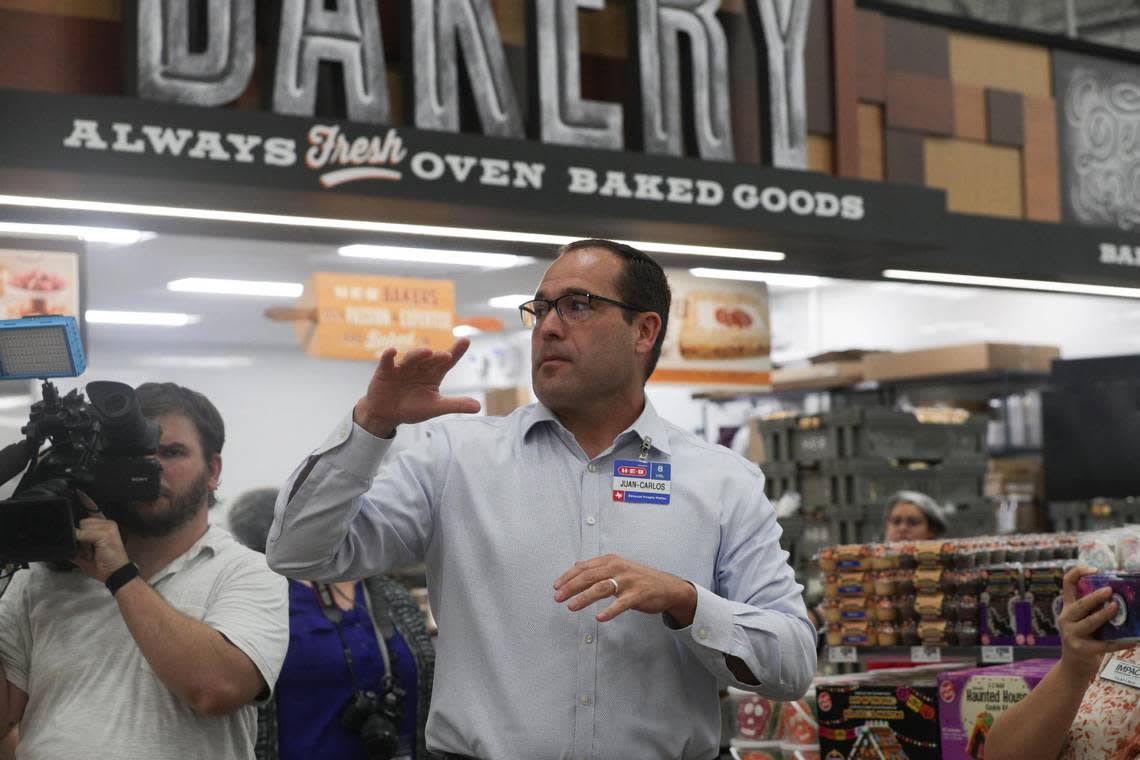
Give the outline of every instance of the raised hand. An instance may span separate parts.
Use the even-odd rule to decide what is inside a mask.
[[[1062,653],[1061,664],[1076,678],[1085,683],[1098,672],[1102,658],[1105,654],[1132,646],[1128,644],[1100,641],[1094,637],[1094,632],[1118,612],[1118,605],[1112,598],[1112,588],[1102,588],[1083,598],[1077,597],[1077,581],[1081,577],[1099,572],[1092,568],[1080,566],[1068,571],[1063,580],[1063,608],[1057,622],[1062,636]]]
[[[470,341],[460,338],[447,351],[433,351],[429,349],[412,349],[396,364],[396,349],[388,348],[382,354],[365,394],[354,407],[353,420],[370,433],[378,437],[388,437],[398,424],[410,424],[453,413],[477,413],[481,406],[475,399],[468,397],[444,397],[439,392],[441,381],[458,362],[470,346]]]

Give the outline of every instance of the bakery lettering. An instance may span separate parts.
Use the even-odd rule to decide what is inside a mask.
[[[1100,263],[1104,264],[1140,267],[1140,247],[1134,247],[1127,245],[1118,245],[1110,243],[1101,243],[1099,247],[1100,251]]]
[[[703,206],[719,206],[728,201],[741,210],[756,210],[776,214],[788,213],[800,216],[812,216],[857,221],[865,216],[864,199],[858,195],[837,196],[829,192],[794,189],[789,191],[777,186],[760,187],[749,183],[736,184],[729,194],[718,181],[699,178],[657,175],[609,170],[604,171],[582,166],[570,166],[568,170],[568,191],[573,194]]]

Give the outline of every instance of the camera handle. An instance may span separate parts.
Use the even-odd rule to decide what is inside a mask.
[[[342,627],[343,611],[337,606],[333,597],[331,585],[314,582],[313,587],[317,596],[318,604],[326,618],[336,629],[343,651],[347,668],[356,692],[360,693],[364,692],[354,669],[352,653],[344,636]],[[391,656],[388,647],[387,639],[376,624],[371,606],[367,601],[367,593],[365,589],[366,608],[370,622],[375,632],[384,667],[382,686],[385,693],[391,690],[394,680]]]

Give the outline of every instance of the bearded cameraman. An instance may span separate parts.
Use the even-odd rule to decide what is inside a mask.
[[[162,427],[157,457],[162,467],[160,497],[151,502],[127,504],[108,520],[86,496],[81,496],[92,513],[77,526],[76,571],[64,572],[40,563],[16,574],[0,602],[0,655],[4,680],[0,681],[0,711],[9,733],[18,730],[17,758],[73,758],[92,753],[126,760],[163,757],[253,758],[257,702],[267,699],[285,656],[288,639],[286,583],[269,570],[261,556],[237,543],[227,532],[208,524],[207,509],[219,484],[224,428],[220,413],[204,395],[171,383],[146,383],[135,391],[144,415]]]

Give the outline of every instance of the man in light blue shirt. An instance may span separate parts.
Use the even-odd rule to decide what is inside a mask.
[[[426,743],[438,753],[487,759],[605,758],[709,760],[719,754],[719,682],[785,701],[802,697],[816,671],[815,636],[779,538],[775,512],[763,494],[763,475],[754,465],[661,419],[644,395],[644,385],[658,358],[669,312],[670,292],[661,266],[640,251],[608,241],[589,240],[567,245],[547,271],[533,300],[519,307],[525,324],[532,328],[532,380],[539,401],[505,418],[436,416],[479,411],[474,399],[441,397],[438,385],[468,347],[462,339],[449,351],[412,350],[397,364],[393,348],[384,352],[366,393],[333,435],[302,464],[282,489],[267,552],[271,566],[285,575],[331,581],[374,575],[396,566],[425,561],[432,608],[439,624],[437,674]],[[398,424],[428,421],[424,444],[386,456]]]

